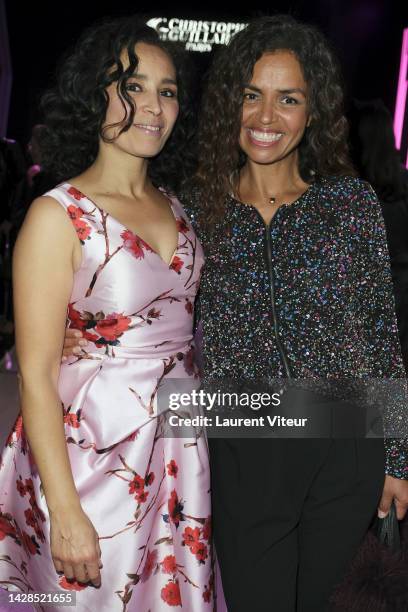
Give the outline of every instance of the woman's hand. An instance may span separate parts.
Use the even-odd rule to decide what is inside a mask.
[[[81,354],[81,351],[84,346],[87,346],[88,342],[84,339],[81,331],[67,328],[65,332],[63,351],[62,361],[66,361],[67,357],[75,356]]]
[[[397,519],[402,520],[407,512],[408,506],[408,480],[398,479],[389,475],[386,475],[382,496],[377,511],[379,518],[383,518],[388,514],[393,500],[395,501]]]
[[[91,582],[95,587],[99,587],[101,583],[100,569],[102,565],[101,560],[101,552],[97,533],[92,523],[81,507],[74,510],[63,509],[50,512],[50,535],[51,553],[55,568],[57,572],[63,572],[66,578],[75,580],[84,583]]]

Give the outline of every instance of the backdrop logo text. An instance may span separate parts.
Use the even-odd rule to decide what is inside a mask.
[[[158,32],[162,40],[167,40],[177,42],[184,42],[186,50],[202,52],[210,52],[214,45],[224,45],[228,43],[232,36],[246,27],[246,23],[221,22],[215,21],[193,20],[178,18],[171,18],[159,17],[150,19],[147,24]]]

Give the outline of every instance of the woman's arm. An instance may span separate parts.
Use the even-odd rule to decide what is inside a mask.
[[[368,357],[373,363],[373,368],[380,383],[379,390],[389,396],[390,405],[384,406],[383,414],[387,428],[399,430],[396,438],[385,437],[387,456],[386,473],[397,478],[408,479],[408,400],[406,375],[403,363],[396,316],[389,253],[386,238],[385,226],[380,204],[374,191],[368,183],[361,182],[360,191],[354,201],[353,212],[356,216],[357,235],[360,254],[357,264],[357,273],[356,292],[359,302],[359,313],[364,326],[369,353]],[[394,393],[388,381],[397,381],[393,385]]]
[[[384,516],[388,513],[392,500],[395,499],[398,519],[402,519],[408,508],[408,393],[406,375],[403,363],[397,325],[389,256],[387,245],[384,221],[378,199],[370,185],[362,182],[350,205],[354,214],[353,227],[354,236],[358,243],[359,256],[356,262],[356,280],[355,284],[360,318],[363,324],[367,349],[367,359],[372,361],[372,370],[378,379],[377,398],[382,404],[382,412],[384,428],[384,441],[386,453],[385,484],[379,506],[379,516]]]
[[[390,255],[392,276],[396,306],[396,313],[403,358],[406,371],[408,376],[408,194],[406,199],[393,202],[385,202],[381,204],[384,218]]]
[[[94,579],[99,580],[97,535],[82,509],[71,471],[64,430],[61,402],[58,393],[58,382],[67,308],[73,284],[73,275],[78,257],[76,235],[63,208],[49,197],[42,197],[34,201],[28,213],[16,243],[13,259],[13,279],[17,354],[19,363],[21,407],[25,432],[38,470],[50,514],[51,524],[51,548],[57,571],[63,570],[67,578],[74,577],[82,581],[88,580],[84,571],[84,563],[89,562],[88,568]]]

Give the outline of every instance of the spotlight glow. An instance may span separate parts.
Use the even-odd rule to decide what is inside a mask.
[[[404,120],[408,121],[408,116],[405,118],[405,112],[407,99],[408,85],[408,27],[403,32],[400,68],[394,120],[394,130],[396,145],[397,149],[401,150],[401,144],[404,125]],[[407,150],[406,166],[408,169],[408,152]]]

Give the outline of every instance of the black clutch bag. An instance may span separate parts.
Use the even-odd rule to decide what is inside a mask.
[[[380,541],[389,548],[391,552],[398,553],[401,549],[399,523],[397,518],[394,500],[386,517],[382,519],[377,516],[373,525],[373,531]]]

